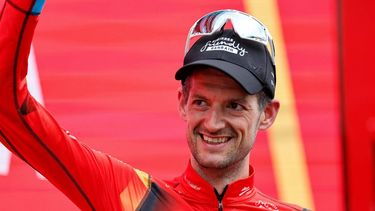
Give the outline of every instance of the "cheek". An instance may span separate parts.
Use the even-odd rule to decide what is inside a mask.
[[[197,124],[195,123],[200,122],[203,118],[203,113],[192,109],[187,106],[186,115],[186,119],[187,123],[192,124]]]
[[[200,121],[200,117],[195,113],[197,112],[192,112],[188,110],[187,111],[185,121],[187,125],[188,130],[191,132],[196,128]]]
[[[232,123],[233,128],[239,133],[241,134],[242,138],[243,139],[250,140],[252,143],[255,136],[256,136],[259,125],[259,119],[251,118],[241,118],[241,119],[237,121]]]

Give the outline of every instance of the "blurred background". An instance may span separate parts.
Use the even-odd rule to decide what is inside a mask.
[[[281,101],[281,113],[270,131],[260,133],[250,160],[255,169],[255,185],[263,192],[274,197],[319,211],[346,210],[370,211],[374,209],[375,96],[373,57],[374,16],[375,7],[373,1],[333,0],[281,0],[277,1],[265,0],[178,1],[164,0],[110,1],[88,0],[47,0],[34,36],[32,56],[29,61],[34,77],[28,79],[32,91],[62,125],[81,141],[98,150],[107,153],[155,176],[164,179],[171,179],[183,172],[187,165],[189,154],[185,139],[185,126],[177,111],[177,91],[179,84],[174,78],[174,73],[182,64],[186,35],[192,24],[203,15],[214,10],[229,8],[244,11],[257,17],[268,26],[276,42],[278,82],[277,98]],[[0,210],[79,210],[64,195],[19,159],[0,147]]]

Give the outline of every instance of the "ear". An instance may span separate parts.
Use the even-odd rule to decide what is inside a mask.
[[[268,103],[264,109],[263,113],[260,115],[262,115],[261,120],[259,125],[259,129],[261,130],[265,130],[269,128],[273,123],[278,113],[280,105],[279,101],[275,100],[273,100],[269,103]]]
[[[182,88],[181,86],[178,90],[178,94],[179,108],[179,112],[181,117],[185,122],[186,120],[186,102],[183,101],[185,101],[184,98],[182,90]]]

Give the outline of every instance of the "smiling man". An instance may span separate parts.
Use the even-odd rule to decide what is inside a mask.
[[[188,81],[190,87],[187,96],[180,94],[181,105],[180,110],[183,117],[186,121],[188,126],[187,131],[187,138],[191,153],[191,163],[193,167],[199,174],[213,185],[219,192],[223,192],[225,186],[238,179],[242,179],[249,176],[249,161],[250,151],[253,146],[258,129],[265,129],[269,127],[277,113],[278,105],[278,101],[270,102],[266,109],[261,108],[256,95],[250,95],[236,82],[225,74],[213,68],[202,67],[195,70],[189,78]]]
[[[236,198],[236,194],[243,195],[249,187],[254,197],[257,192],[253,185],[253,177],[254,171],[250,164],[250,152],[253,147],[258,130],[265,130],[271,126],[275,119],[280,105],[274,98],[276,78],[272,40],[263,25],[248,15],[235,11],[228,10],[209,14],[196,22],[188,36],[186,54],[183,67],[177,71],[175,78],[182,81],[182,87],[179,92],[180,114],[187,124],[187,139],[191,154],[191,167],[201,177],[213,187],[217,199]],[[275,201],[266,200],[255,197],[253,203],[268,209],[281,210],[282,205]],[[244,32],[246,37],[240,37],[237,31],[243,32],[241,27],[251,28],[256,27],[261,30],[258,35],[254,31]],[[224,29],[227,19],[222,18],[227,15],[235,28],[231,29]],[[201,37],[189,48],[190,40],[196,34]],[[262,35],[266,38],[264,43],[257,41]],[[267,45],[272,46],[269,52]],[[241,21],[242,25],[235,21]]]
[[[176,79],[182,81],[182,86],[178,93],[180,114],[187,124],[186,136],[191,153],[191,158],[186,170],[183,174],[171,181],[163,181],[131,166],[111,156],[94,150],[84,145],[68,132],[61,128],[57,122],[30,94],[26,86],[27,61],[33,34],[44,1],[36,0],[7,0],[0,14],[0,141],[11,151],[40,172],[65,194],[82,210],[269,210],[280,211],[303,210],[302,208],[275,200],[261,193],[253,184],[254,171],[250,164],[250,154],[258,131],[269,128],[275,119],[279,108],[279,102],[273,99],[276,80],[273,43],[269,33],[263,25],[251,16],[237,11],[225,10],[208,14],[194,24],[190,31],[186,46],[186,54],[183,67],[176,72]],[[234,26],[230,29],[223,29],[229,20]],[[199,39],[190,47],[191,39],[198,35]]]

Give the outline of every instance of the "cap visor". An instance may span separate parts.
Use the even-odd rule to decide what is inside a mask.
[[[220,70],[230,76],[234,79],[250,94],[255,94],[262,90],[263,86],[255,76],[250,72],[246,69],[240,66],[221,60],[200,60],[187,64],[182,67],[176,72],[175,79],[178,80],[182,80],[186,78],[193,70],[200,66],[208,66]]]

